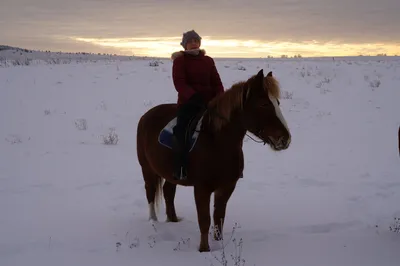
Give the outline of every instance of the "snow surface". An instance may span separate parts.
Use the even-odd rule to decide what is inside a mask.
[[[125,56],[121,55],[105,54],[98,54],[83,52],[75,53],[43,51],[31,50],[15,47],[0,45],[0,67],[5,67],[21,65],[27,65],[60,64],[81,63],[92,62],[96,62],[100,60],[103,62],[116,61],[127,61],[135,59],[144,58],[144,57]]]
[[[159,215],[160,222],[152,225],[148,220],[148,208],[141,172],[136,155],[136,125],[141,115],[154,105],[177,100],[171,77],[171,60],[158,60],[158,66],[149,66],[150,60],[112,61],[62,65],[37,65],[0,68],[0,266],[95,265],[206,265],[243,265],[243,261],[233,262],[244,258],[246,265],[302,265],[306,266],[351,265],[400,265],[400,234],[391,231],[388,227],[395,226],[394,218],[400,216],[400,162],[397,139],[397,132],[400,120],[400,60],[396,58],[359,58],[347,59],[216,60],[225,88],[256,73],[262,67],[265,73],[271,70],[281,83],[284,97],[281,101],[281,107],[292,133],[292,145],[287,151],[276,153],[246,137],[244,144],[245,158],[245,172],[228,204],[224,235],[226,264],[221,259],[224,253],[219,242],[211,241],[211,253],[198,253],[199,232],[192,188],[178,187],[175,202],[178,216],[183,217],[181,223],[165,223],[164,207]],[[110,132],[111,127],[118,136],[117,145],[105,145],[102,137]]]

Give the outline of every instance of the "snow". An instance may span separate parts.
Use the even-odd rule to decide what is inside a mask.
[[[150,66],[151,59],[126,60],[99,60],[85,63],[53,64],[39,63],[35,65],[0,68],[0,265],[28,265],[32,266],[63,265],[223,265],[221,242],[211,241],[212,253],[197,252],[200,237],[192,188],[178,187],[175,202],[178,216],[184,219],[178,223],[165,223],[164,207],[159,213],[160,222],[153,224],[148,221],[148,208],[141,171],[136,158],[136,125],[141,115],[154,105],[177,100],[171,77],[171,60],[158,60],[158,66]],[[390,231],[389,226],[396,226],[394,218],[400,216],[400,162],[397,139],[397,133],[400,121],[400,59],[395,57],[355,57],[351,58],[301,59],[215,59],[225,88],[256,73],[262,67],[265,73],[271,70],[281,84],[284,97],[281,101],[282,112],[292,133],[292,143],[287,151],[276,152],[246,137],[244,144],[245,160],[244,178],[240,180],[228,204],[224,236],[226,265],[244,265],[234,262],[242,248],[241,258],[248,265],[342,265],[400,265],[400,234]],[[115,145],[104,145],[103,138],[112,128],[119,138]]]
[[[0,67],[5,67],[23,65],[42,65],[43,63],[48,64],[64,64],[94,62],[100,61],[105,62],[125,61],[129,61],[135,59],[139,59],[140,57],[127,56],[112,54],[97,54],[85,52],[79,52],[75,53],[69,52],[57,52],[45,51],[31,50],[15,47],[0,45]]]

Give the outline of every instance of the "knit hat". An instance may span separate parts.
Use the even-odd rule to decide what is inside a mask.
[[[186,47],[187,42],[191,39],[196,39],[200,41],[201,41],[202,38],[200,37],[198,33],[197,34],[194,30],[190,30],[192,31],[189,31],[185,33],[183,33],[183,35],[182,40],[180,44],[186,49],[185,47]]]

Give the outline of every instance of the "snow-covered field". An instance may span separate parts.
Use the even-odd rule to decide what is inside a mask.
[[[82,63],[102,61],[102,62],[117,61],[129,61],[134,59],[138,59],[138,57],[108,54],[97,54],[84,52],[74,53],[59,52],[43,51],[31,50],[15,47],[0,45],[0,67],[5,67],[27,65],[55,64],[61,64]]]
[[[155,105],[177,100],[171,77],[171,61],[160,59],[158,66],[149,66],[150,60],[112,61],[98,61],[93,63],[23,66],[0,68],[0,266],[97,265],[204,265],[243,265],[243,259],[246,265],[346,266],[363,265],[400,265],[400,235],[389,228],[397,227],[394,218],[400,216],[400,160],[396,133],[400,122],[400,58],[362,58],[347,59],[216,60],[225,87],[256,74],[261,67],[265,73],[271,70],[281,83],[284,92],[281,107],[292,133],[292,144],[288,150],[278,153],[247,138],[244,143],[245,172],[228,204],[224,239],[226,264],[221,259],[224,253],[220,243],[211,241],[212,253],[198,253],[199,232],[192,188],[178,187],[176,201],[177,214],[184,219],[179,223],[165,223],[164,208],[156,225],[148,221],[148,209],[141,172],[137,160],[135,147],[137,122],[145,111]],[[110,129],[119,136],[116,145],[104,145],[103,136],[109,134]]]

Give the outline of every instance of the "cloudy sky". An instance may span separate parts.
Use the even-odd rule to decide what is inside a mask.
[[[301,54],[305,56],[330,56],[387,53],[400,55],[400,0],[200,0],[27,0],[1,0],[0,17],[0,44],[4,44],[26,48],[57,51],[73,51],[108,52],[121,54],[152,55],[168,57],[171,52],[181,49],[179,44],[183,32],[194,28],[203,38],[202,47],[215,57],[255,57]]]

